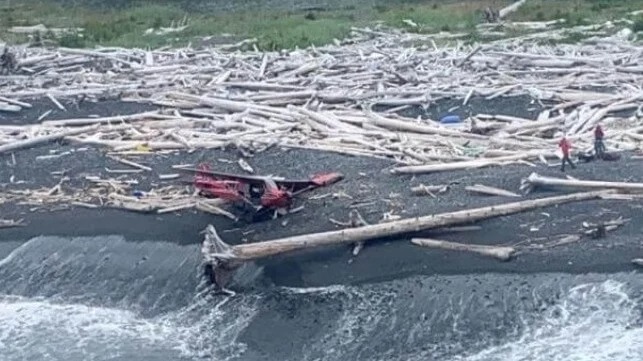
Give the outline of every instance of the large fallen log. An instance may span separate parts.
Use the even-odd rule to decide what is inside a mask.
[[[521,190],[528,192],[539,186],[545,186],[565,188],[584,189],[614,189],[622,191],[631,191],[629,192],[643,191],[643,183],[614,182],[606,181],[576,180],[578,179],[566,179],[543,176],[541,176],[536,173],[532,173],[529,177],[522,180]]]
[[[391,174],[422,174],[447,171],[480,168],[501,164],[503,162],[498,160],[476,159],[476,160],[447,163],[443,163],[422,165],[397,167],[390,170]],[[511,160],[514,160],[513,156]]]
[[[586,192],[496,205],[401,220],[366,226],[319,233],[298,235],[270,241],[261,242],[231,246],[227,244],[217,236],[213,226],[209,226],[205,229],[207,245],[202,248],[206,262],[211,264],[215,273],[219,267],[229,271],[231,264],[239,264],[244,261],[248,261],[263,258],[294,251],[324,246],[359,242],[436,228],[467,223],[484,219],[512,214],[538,208],[566,203],[600,198],[604,194],[614,191],[604,191]]]
[[[467,244],[438,240],[422,238],[415,238],[410,241],[416,245],[431,248],[459,251],[465,251],[495,258],[502,261],[508,261],[515,252],[516,251],[513,247],[483,245]]]

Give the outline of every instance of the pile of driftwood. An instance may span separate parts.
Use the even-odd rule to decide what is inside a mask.
[[[591,129],[600,122],[607,130],[607,147],[613,149],[636,149],[643,138],[641,120],[643,69],[640,47],[624,38],[596,38],[581,44],[548,46],[509,40],[475,46],[436,46],[435,36],[354,28],[355,37],[331,46],[279,52],[238,51],[231,47],[147,51],[104,47],[96,50],[16,48],[17,70],[11,75],[0,76],[0,112],[18,112],[32,105],[29,98],[41,97],[62,113],[75,103],[113,96],[129,101],[156,104],[161,110],[120,116],[49,120],[45,111],[36,125],[0,126],[0,154],[60,139],[127,151],[143,146],[152,150],[210,148],[234,145],[251,153],[273,146],[316,149],[354,155],[390,158],[401,164],[395,173],[415,173],[490,166],[556,157],[558,137],[566,132],[578,150],[591,149]],[[483,97],[490,102],[501,96],[530,95],[533,109],[542,109],[533,120],[504,114],[472,114],[453,124],[445,124],[438,119],[410,118],[399,115],[403,110],[416,114],[445,98],[458,98],[464,107],[474,97]]]
[[[188,209],[192,209],[223,216],[236,220],[236,216],[220,207],[225,203],[219,199],[211,199],[200,197],[192,187],[169,185],[150,189],[144,192],[136,189],[138,181],[127,175],[122,175],[112,178],[103,178],[96,176],[85,176],[83,180],[86,184],[81,187],[68,184],[70,178],[62,177],[58,184],[50,188],[30,189],[6,189],[0,192],[0,204],[7,203],[28,206],[32,211],[65,208],[70,206],[90,208],[104,207],[109,208],[115,208],[142,213],[149,213],[164,214]],[[123,172],[127,170],[117,170]]]

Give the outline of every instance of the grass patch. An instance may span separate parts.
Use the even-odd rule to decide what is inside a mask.
[[[567,26],[575,26],[618,19],[622,18],[632,12],[643,8],[643,0],[534,0],[530,0],[512,15],[512,19],[519,21],[543,21],[561,19],[565,19]]]
[[[333,11],[300,12],[270,11],[239,12],[223,14],[217,13],[202,13],[190,11],[168,2],[145,3],[137,2],[133,6],[115,9],[99,9],[80,6],[66,7],[53,2],[29,0],[0,0],[0,39],[11,42],[24,41],[26,37],[7,33],[7,29],[13,26],[24,26],[42,24],[48,27],[83,28],[82,32],[70,32],[60,37],[54,38],[53,34],[42,34],[43,37],[68,47],[89,47],[97,45],[135,47],[157,47],[165,45],[180,45],[197,42],[199,37],[210,36],[216,38],[228,33],[237,39],[256,38],[258,47],[263,50],[275,50],[326,44],[349,35],[351,26],[364,26],[383,24],[416,32],[435,32],[439,31],[470,32],[481,19],[479,11],[489,5],[503,5],[511,2],[495,0],[444,4],[439,0],[433,0],[413,5],[397,5],[373,7],[356,7]],[[189,20],[186,30],[162,35],[146,34],[146,29],[167,27],[185,18]],[[408,19],[417,26],[409,25]]]
[[[256,46],[262,50],[280,50],[313,45],[320,46],[348,36],[352,26],[368,26],[382,24],[420,33],[430,33],[445,31],[471,34],[467,39],[472,42],[481,40],[474,27],[482,21],[481,10],[488,6],[499,8],[513,2],[500,0],[446,2],[439,0],[431,0],[411,5],[392,2],[387,6],[363,6],[347,7],[341,10],[299,12],[254,10],[221,14],[217,12],[206,13],[180,7],[181,2],[157,0],[148,2],[134,1],[133,5],[115,8],[80,6],[67,7],[53,1],[21,0],[0,0],[0,41],[17,42],[26,41],[26,36],[7,33],[10,27],[42,24],[50,28],[83,28],[82,32],[72,31],[61,36],[55,36],[51,32],[40,37],[67,47],[119,46],[130,47],[155,48],[166,45],[199,44],[205,36],[211,37],[207,42],[240,40],[246,38],[257,38]],[[510,17],[514,20],[547,20],[565,18],[567,27],[618,18],[629,12],[643,8],[643,0],[531,0]],[[162,35],[146,34],[146,30],[167,27],[188,18],[188,27],[182,31]],[[643,25],[640,19],[633,25],[633,30],[641,29]],[[229,33],[232,38],[223,36]]]

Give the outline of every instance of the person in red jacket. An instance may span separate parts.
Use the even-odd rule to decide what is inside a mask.
[[[563,136],[559,143],[559,146],[561,149],[563,156],[561,167],[561,171],[565,172],[565,162],[569,163],[573,170],[574,169],[576,168],[569,156],[571,147],[571,143],[570,142],[566,137],[567,136]]]
[[[604,143],[603,144],[604,133],[600,124],[598,125],[597,125],[594,131],[594,146],[595,154],[597,159],[603,159],[604,155],[606,149]]]

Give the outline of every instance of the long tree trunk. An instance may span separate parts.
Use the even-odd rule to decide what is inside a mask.
[[[404,166],[391,169],[391,173],[396,174],[422,174],[439,172],[456,170],[480,168],[498,165],[502,165],[503,163],[529,159],[548,155],[547,153],[540,151],[529,151],[525,152],[519,153],[513,155],[490,158],[483,158],[465,161],[447,163]]]
[[[367,226],[310,234],[298,235],[270,241],[232,246],[222,245],[217,248],[230,250],[224,254],[204,254],[205,258],[210,260],[218,258],[222,261],[231,260],[244,261],[262,258],[293,251],[329,245],[345,244],[414,232],[435,228],[460,224],[484,219],[522,212],[528,210],[571,202],[594,199],[612,191],[595,191],[509,203],[426,216]]]
[[[551,186],[565,188],[590,189],[617,189],[623,191],[643,191],[643,183],[614,182],[606,181],[592,181],[588,180],[566,179],[550,177],[545,176],[541,176],[536,173],[532,173],[530,176],[522,181],[521,189],[529,191],[533,188],[539,186]]]

